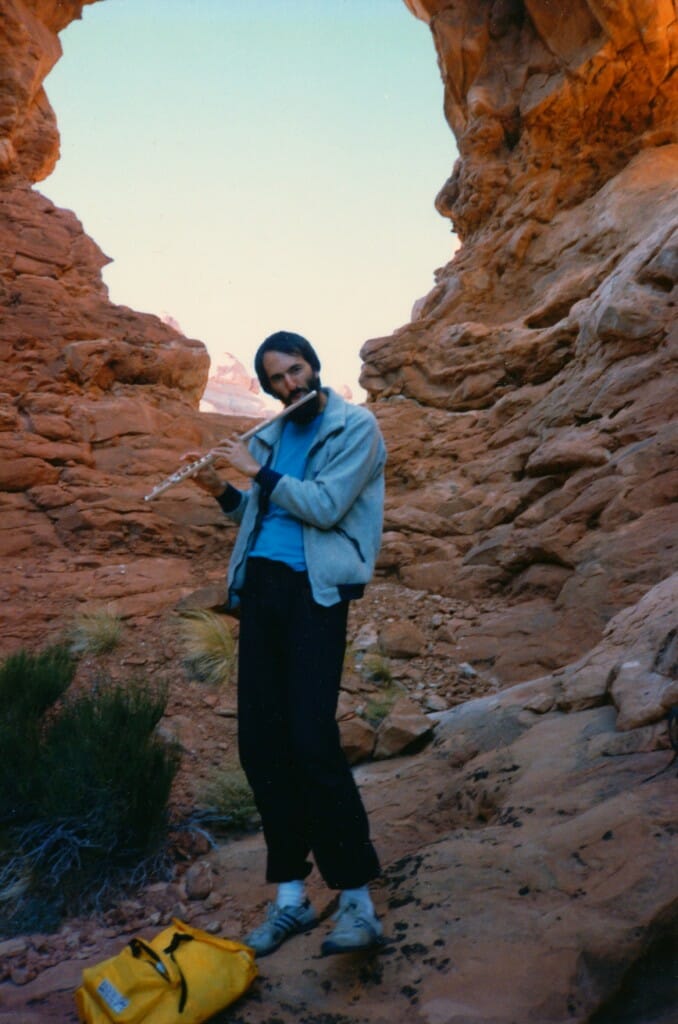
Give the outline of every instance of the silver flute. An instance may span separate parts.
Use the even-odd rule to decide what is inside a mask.
[[[182,467],[155,486],[149,494],[145,495],[144,501],[149,501],[159,496],[172,486],[192,477],[204,467],[212,463],[219,456],[215,449],[224,441],[222,441],[199,459]],[[243,442],[248,440],[259,432],[278,420],[282,419],[317,395],[317,390],[312,390],[291,405],[286,407],[278,414],[256,425],[238,437],[239,441]]]

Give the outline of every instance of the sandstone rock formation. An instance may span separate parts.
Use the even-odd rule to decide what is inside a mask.
[[[676,242],[676,19],[669,0],[578,0],[566,6],[546,0],[405,0],[414,13],[430,23],[445,84],[445,111],[459,142],[460,159],[437,201],[465,243],[406,328],[366,344],[363,380],[390,446],[387,530],[379,583],[351,611],[356,651],[389,657],[392,677],[413,703],[395,707],[381,753],[407,728],[434,735],[433,745],[414,757],[363,764],[358,770],[386,871],[374,894],[390,940],[378,956],[320,959],[318,932],[296,939],[263,964],[257,988],[225,1019],[340,1024],[573,1024],[672,1024],[675,1020],[675,779],[666,714],[678,703],[676,626],[674,397]],[[83,9],[81,0],[4,0],[0,25],[0,342],[6,367],[0,411],[2,653],[56,635],[74,606],[111,601],[136,632],[106,666],[116,679],[136,669],[170,677],[173,692],[164,727],[183,744],[187,763],[181,796],[234,750],[235,708],[185,680],[172,612],[178,602],[219,604],[228,535],[209,502],[180,487],[149,508],[141,498],[187,447],[203,447],[235,421],[197,411],[208,373],[205,349],[157,319],[110,305],[99,273],[106,259],[69,212],[60,211],[31,188],[57,159],[57,132],[41,83],[59,54],[57,32]],[[83,967],[113,953],[137,930],[150,935],[175,914],[225,935],[243,935],[264,907],[263,844],[259,835],[201,852],[196,864],[111,909],[104,920],[68,921],[57,934],[20,937],[0,943],[0,1024],[74,1020],[72,993]],[[341,704],[342,730],[356,760],[375,747],[377,731],[355,711],[365,688],[347,676]],[[324,922],[333,909],[316,879],[310,883]]]
[[[472,632],[459,630],[453,638],[466,658],[512,680],[547,671],[588,649],[612,615],[676,569],[676,457],[675,395],[678,174],[675,4],[642,0],[556,4],[541,0],[489,0],[474,4],[447,0],[406,0],[413,12],[430,23],[445,86],[445,114],[457,138],[460,158],[437,198],[438,209],[450,218],[464,245],[417,308],[417,318],[392,336],[367,342],[362,382],[373,398],[390,445],[391,484],[383,565],[409,584],[467,598],[480,605],[498,594],[511,613],[488,613]]]
[[[105,601],[114,596],[95,582],[111,563],[125,564],[140,555],[218,549],[224,534],[214,528],[213,503],[194,495],[183,512],[188,483],[150,507],[142,499],[153,485],[178,467],[180,453],[190,449],[203,450],[234,427],[233,419],[197,414],[208,373],[209,359],[203,343],[188,339],[158,318],[110,304],[100,271],[109,260],[85,233],[73,212],[58,209],[30,186],[48,174],[57,160],[59,141],[55,118],[43,88],[43,80],[62,52],[57,33],[81,13],[84,2],[77,0],[3,0],[0,29],[0,349],[4,370],[0,393],[0,559],[5,567],[2,586],[4,651],[35,638],[38,622],[44,631],[85,600]],[[158,587],[147,577],[137,590],[136,611],[143,610],[142,594],[147,592],[147,608],[157,605]],[[184,560],[180,576],[190,590],[190,566]],[[60,601],[49,601],[57,579]],[[126,576],[136,575],[137,561]]]
[[[462,704],[439,717],[434,748],[407,760],[383,761],[357,769],[379,848],[387,856],[384,875],[373,891],[386,928],[387,945],[377,954],[321,958],[318,952],[333,907],[326,890],[311,876],[311,895],[322,917],[319,927],[260,962],[260,977],[249,996],[214,1022],[306,1024],[529,1024],[672,1024],[675,1020],[675,874],[671,869],[677,850],[674,816],[676,778],[669,751],[655,749],[650,729],[620,732],[603,671],[576,693],[577,669],[566,667],[561,673]],[[105,930],[81,919],[67,923],[56,936],[21,937],[0,944],[0,978],[4,967],[8,981],[0,989],[1,1024],[41,1024],[46,1020],[72,1021],[72,994],[83,968],[117,951],[132,934],[153,935],[174,913],[200,927],[229,936],[242,935],[262,912],[269,892],[261,883],[266,853],[259,835],[208,850],[184,875],[124,903],[107,915]],[[591,655],[592,664],[622,669],[626,652],[666,673],[676,651],[656,649],[661,630],[652,625],[673,619],[678,588],[666,581],[649,592],[638,615],[619,614]],[[41,970],[51,947],[59,951],[56,964]]]
[[[267,406],[260,392],[258,381],[249,375],[241,363],[233,356],[226,356],[222,362],[218,364],[209,377],[202,396],[201,409],[225,414],[262,417],[266,414]]]

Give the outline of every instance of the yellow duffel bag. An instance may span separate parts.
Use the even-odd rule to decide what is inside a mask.
[[[83,971],[82,985],[76,990],[75,999],[80,1020],[86,1024],[200,1024],[233,1002],[247,990],[257,974],[253,950],[243,944],[214,936],[174,919],[172,925],[148,942],[134,937],[119,954]]]

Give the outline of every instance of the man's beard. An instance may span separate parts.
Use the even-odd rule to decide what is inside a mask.
[[[317,374],[313,374],[310,378],[305,388],[300,388],[291,395],[289,405],[293,405],[311,391],[315,390],[318,393],[311,399],[303,403],[300,407],[289,414],[288,418],[295,423],[301,425],[311,422],[320,412],[320,398],[319,391],[321,386],[320,378]]]

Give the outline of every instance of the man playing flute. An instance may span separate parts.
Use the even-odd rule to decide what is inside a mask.
[[[318,395],[261,431],[246,444],[237,439],[219,443],[215,453],[253,481],[244,493],[220,478],[213,465],[205,466],[193,479],[217,500],[226,514],[240,525],[228,572],[229,601],[240,610],[238,689],[238,734],[240,759],[260,811],[267,848],[267,882],[277,883],[277,895],[264,921],[244,939],[260,956],[273,952],[287,938],[313,927],[318,920],[305,892],[305,880],[312,869],[310,854],[327,886],[341,892],[334,927],[321,946],[323,955],[368,948],[381,942],[382,932],[367,886],[379,873],[379,860],[370,839],[367,815],[341,745],[335,717],[345,649],[349,601],[360,596],[372,575],[380,543],[383,516],[385,447],[376,420],[368,409],[347,403],[334,390],[320,387],[320,360],[310,343],[298,334],[281,331],[265,339],[255,355],[255,369],[263,390],[289,407],[315,389]]]

